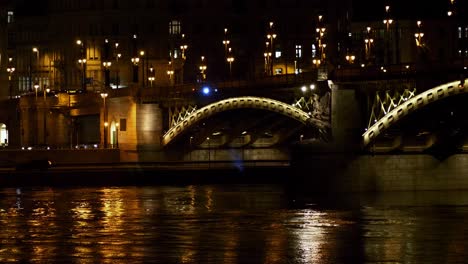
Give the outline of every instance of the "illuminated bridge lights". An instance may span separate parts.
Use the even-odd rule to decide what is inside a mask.
[[[389,112],[372,125],[369,129],[367,129],[363,135],[363,147],[365,147],[378,137],[378,135],[407,115],[431,103],[450,96],[462,93],[468,93],[468,83],[465,78],[464,85],[460,86],[460,80],[441,85],[428,90],[411,98]]]
[[[197,110],[176,125],[170,128],[168,132],[162,136],[162,145],[166,146],[178,136],[186,131],[191,127],[202,120],[206,119],[213,115],[227,110],[247,108],[261,109],[279,113],[307,125],[311,125],[323,128],[330,125],[322,121],[311,118],[310,115],[302,110],[288,104],[275,100],[267,98],[255,97],[245,96],[247,97],[240,97],[225,99],[211,104]]]

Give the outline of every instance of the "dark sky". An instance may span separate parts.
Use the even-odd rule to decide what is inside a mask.
[[[355,0],[353,4],[354,14],[354,20],[358,21],[371,19],[376,20],[381,20],[385,15],[385,6],[388,5],[391,7],[390,11],[391,15],[394,19],[420,19],[440,17],[446,16],[449,0],[396,0],[392,1],[384,0],[376,0],[372,1],[364,0]],[[466,0],[458,0],[461,1],[468,1]]]

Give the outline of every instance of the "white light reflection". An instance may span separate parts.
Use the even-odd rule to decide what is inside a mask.
[[[310,209],[306,209],[296,215],[298,216],[291,220],[292,227],[295,229],[293,233],[297,236],[298,243],[297,254],[305,263],[320,263],[325,259],[329,259],[331,253],[326,250],[326,245],[329,241],[328,235],[330,234],[330,228],[335,228],[341,226],[343,223],[326,213]]]

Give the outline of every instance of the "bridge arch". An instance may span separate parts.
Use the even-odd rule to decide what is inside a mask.
[[[293,106],[283,102],[267,98],[246,96],[244,97],[238,97],[226,99],[210,104],[197,110],[182,121],[173,127],[162,136],[162,146],[166,146],[178,136],[191,127],[200,121],[220,112],[236,109],[249,108],[267,110],[287,116],[307,125],[314,124],[317,126],[324,126],[321,121],[313,119],[309,114]]]
[[[459,80],[437,86],[413,97],[392,110],[372,125],[363,135],[363,146],[365,147],[378,137],[377,136],[407,115],[432,103],[447,97],[454,95],[468,92],[468,80],[467,78],[461,86]]]

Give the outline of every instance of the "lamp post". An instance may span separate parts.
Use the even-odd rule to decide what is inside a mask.
[[[325,52],[326,45],[324,42],[325,35],[326,29],[323,24],[323,17],[324,16],[320,15],[318,17],[318,25],[316,29],[317,37],[317,41],[320,53],[319,57],[320,59],[320,60],[324,61],[326,57]]]
[[[84,42],[80,40],[77,40],[76,43],[80,48],[80,56],[78,60],[78,62],[81,66],[82,73],[81,88],[83,92],[86,91],[86,49]]]
[[[417,32],[415,33],[415,37],[416,45],[417,47],[421,47],[423,46],[422,39],[424,35],[423,31],[422,33],[421,30],[421,21],[417,21]]]
[[[386,17],[383,21],[386,27],[386,47],[385,51],[387,59],[387,63],[390,63],[390,53],[389,32],[389,28],[392,23],[393,23],[393,19],[390,18],[390,6],[386,5],[385,8]]]
[[[133,81],[134,83],[138,83],[138,64],[140,59],[137,57],[133,57],[132,56],[131,61],[133,65]]]
[[[170,70],[167,70],[167,75],[169,76],[169,80],[171,86],[172,85],[174,84],[173,80],[173,76],[174,72],[171,68]]]
[[[38,92],[39,86],[40,85],[36,83],[34,84],[35,94],[35,99],[37,103]]]
[[[119,59],[121,58],[122,54],[118,52],[119,43],[117,41],[115,44],[115,50],[116,68],[116,78],[115,83],[117,90],[119,87],[120,82],[119,73],[120,69],[119,68]]]
[[[108,89],[106,88],[110,87],[110,67],[112,63],[109,61],[104,61],[103,63],[104,69],[105,88]]]
[[[317,67],[319,67],[321,63],[320,59],[318,59],[314,58],[312,61],[313,64]]]
[[[117,121],[115,125],[116,129],[116,148],[119,148],[119,141],[118,139],[119,135],[119,124]]]
[[[232,78],[232,63],[234,62],[234,58],[231,54],[228,58],[227,56],[227,61],[229,64],[229,68],[230,78]]]
[[[269,53],[269,75],[273,75],[273,60],[271,56],[274,52],[274,40],[275,40],[277,36],[274,32],[273,30],[274,22],[269,22],[269,33],[267,34],[267,38],[269,42],[270,49],[268,49],[268,44],[266,45],[267,47],[267,53]]]
[[[210,169],[211,166],[211,158],[210,156],[211,152],[210,137],[207,137],[206,139],[208,142],[208,165]]]
[[[230,44],[230,40],[227,38],[227,34],[228,30],[227,28],[224,28],[224,38],[222,42],[224,46],[225,52],[225,56],[227,56],[228,52],[228,45]]]
[[[201,76],[201,80],[202,82],[206,81],[206,75],[205,71],[207,70],[207,67],[205,63],[205,57],[203,56],[201,56],[201,63],[199,67],[200,72]]]
[[[365,59],[369,62],[370,62],[371,56],[371,48],[373,44],[374,40],[371,35],[371,27],[367,27],[366,30],[366,38],[364,39],[365,47]]]
[[[9,96],[11,100],[13,97],[13,92],[12,85],[11,80],[12,82],[12,76],[15,70],[15,68],[13,67],[7,67],[8,76],[9,86]]]
[[[144,87],[146,83],[145,76],[145,53],[146,55],[145,51],[141,50],[140,52],[139,50],[139,56],[141,57],[142,63],[142,83],[143,87]]]
[[[348,62],[349,64],[353,64],[355,59],[355,55],[351,54],[347,54],[345,57],[345,58]]]
[[[107,119],[107,114],[106,99],[108,96],[108,94],[106,93],[101,93],[100,95],[103,100],[103,117],[104,123],[103,140],[103,147],[106,148],[107,148],[107,128],[108,124]]]
[[[50,92],[50,89],[48,88],[44,89],[43,90],[44,101],[43,118],[44,138],[44,144],[47,144],[48,133],[47,130],[47,114],[48,108],[46,95]]]
[[[153,82],[155,79],[155,74],[153,66],[151,65],[149,69],[148,78],[149,82],[150,80],[150,84],[151,88],[153,86]]]

